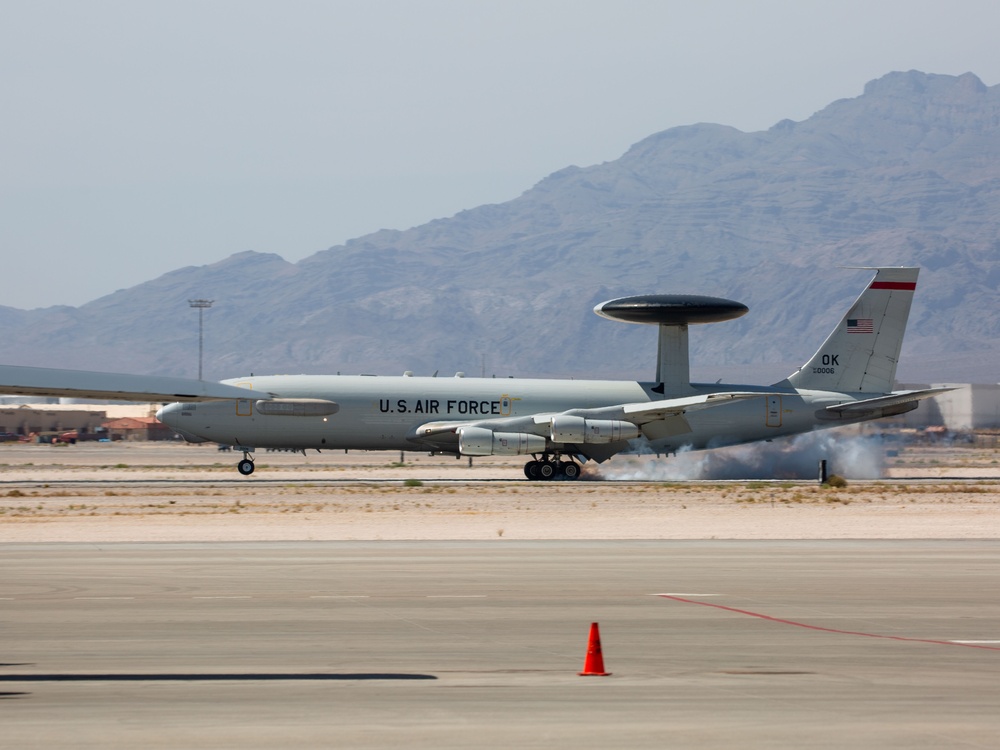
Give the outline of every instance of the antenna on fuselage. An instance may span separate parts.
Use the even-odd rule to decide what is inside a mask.
[[[740,317],[748,312],[748,307],[738,302],[721,298],[692,295],[640,295],[613,299],[595,306],[594,312],[603,317],[619,321],[646,324],[657,324],[659,328],[656,374],[656,386],[651,390],[662,395],[679,395],[691,391],[690,375],[688,329],[689,325],[724,321]]]

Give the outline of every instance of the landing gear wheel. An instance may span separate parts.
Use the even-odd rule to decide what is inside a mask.
[[[578,478],[580,474],[580,466],[574,462],[570,461],[571,462],[566,462],[561,465],[561,474],[568,480],[574,480]]]
[[[534,460],[525,463],[524,470],[525,475],[528,479],[533,481],[539,479],[539,462]]]
[[[550,461],[544,461],[539,463],[538,470],[538,478],[545,480],[550,480],[554,478],[556,474],[556,464]]]
[[[247,476],[253,473],[255,467],[253,461],[249,459],[245,459],[240,461],[237,465],[238,470],[242,475]]]

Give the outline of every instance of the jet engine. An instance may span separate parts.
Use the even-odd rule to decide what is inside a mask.
[[[476,456],[499,455],[523,455],[544,452],[546,448],[546,439],[542,436],[525,433],[517,433],[495,432],[488,429],[477,427],[464,427],[459,430],[459,450],[462,455]]]
[[[570,415],[559,415],[552,418],[550,425],[550,435],[553,442],[567,444],[583,444],[612,443],[637,438],[640,434],[639,428],[634,423],[618,420],[592,420]]]

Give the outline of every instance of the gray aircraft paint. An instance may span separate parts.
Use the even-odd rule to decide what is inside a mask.
[[[517,417],[526,418],[654,400],[651,390],[656,384],[625,381],[502,380],[463,378],[418,378],[339,376],[271,376],[231,380],[226,383],[281,398],[320,398],[336,403],[340,409],[329,417],[309,418],[261,415],[254,400],[170,405],[161,412],[160,419],[183,432],[218,442],[250,447],[385,450],[420,450],[429,447],[418,440],[417,428],[428,422],[447,421],[513,430],[503,424]],[[690,429],[668,437],[648,439],[652,451],[669,453],[680,447],[707,448],[793,434],[810,429],[817,423],[816,410],[848,400],[841,393],[786,390],[775,397],[773,387],[739,386],[745,392],[761,391],[761,397],[722,405],[683,416]],[[457,437],[437,436],[430,447],[439,450],[455,450]],[[693,384],[696,394],[731,392],[732,386]],[[524,431],[545,436],[548,422],[520,427]],[[469,414],[471,403],[482,409],[497,406],[496,414]],[[844,424],[859,420],[830,418],[826,421]],[[432,402],[438,402],[438,412],[429,412]],[[511,403],[507,414],[502,404],[507,399]],[[578,451],[587,455],[586,445]]]

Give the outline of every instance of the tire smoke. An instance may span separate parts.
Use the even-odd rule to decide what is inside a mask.
[[[884,476],[885,453],[882,439],[878,436],[860,435],[828,430],[772,441],[698,451],[683,447],[673,456],[655,457],[646,445],[634,455],[622,455],[597,468],[595,473],[604,480],[668,481],[754,479],[818,479],[819,460],[827,459],[829,474],[837,474],[848,479],[877,479]]]

